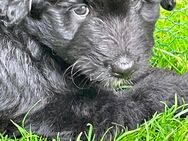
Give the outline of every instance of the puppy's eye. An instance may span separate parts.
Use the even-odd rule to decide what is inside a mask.
[[[89,12],[89,8],[85,5],[81,5],[75,8],[73,9],[75,10],[73,10],[76,15],[83,16],[87,16]]]

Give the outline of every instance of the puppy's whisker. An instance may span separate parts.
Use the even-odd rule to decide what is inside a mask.
[[[85,78],[80,82],[80,86],[81,84],[83,89],[86,85],[88,81],[89,83],[89,79],[88,78]],[[83,86],[82,84],[83,82]]]
[[[70,76],[73,78],[78,78],[76,77],[81,75],[81,69],[79,69]]]
[[[72,82],[77,89],[82,90],[83,90],[83,88],[79,86],[75,83],[75,79],[72,78],[72,80],[71,78]]]
[[[71,65],[64,71],[63,76],[65,79],[65,76],[69,73],[71,72],[69,71],[72,67],[74,65]]]
[[[72,66],[71,73],[71,77],[73,73],[74,72],[75,66],[79,64],[80,60],[77,60]]]

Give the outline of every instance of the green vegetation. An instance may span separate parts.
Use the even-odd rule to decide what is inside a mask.
[[[150,121],[146,122],[135,130],[128,131],[124,130],[121,135],[117,136],[116,138],[111,140],[112,141],[188,141],[188,120],[179,117],[188,112],[188,109],[185,108],[185,106],[188,106],[188,104],[186,104],[182,106],[178,106],[177,103],[177,98],[176,96],[175,104],[174,106],[170,108],[166,105],[165,106],[166,108],[164,113],[158,114],[156,113]],[[89,132],[91,135],[92,130],[92,126],[90,124],[90,128]],[[116,129],[117,128],[117,124],[113,127]],[[106,141],[102,139],[101,139],[100,141]],[[108,129],[110,130],[113,128],[112,127]],[[92,138],[91,140],[87,140],[89,141],[93,141]],[[178,112],[176,111],[182,111],[180,112],[176,113]]]
[[[188,0],[178,0],[176,10],[173,12],[169,12],[162,10],[162,14],[160,19],[157,24],[157,27],[155,33],[155,46],[153,50],[153,57],[151,58],[151,62],[152,66],[174,70],[178,73],[182,74],[188,71]],[[184,109],[184,106],[188,106],[188,104],[179,107],[175,101],[176,104],[170,108],[166,106],[166,109],[164,113],[158,114],[156,113],[151,120],[140,126],[136,129],[131,131],[127,131],[126,129],[122,128],[123,132],[111,141],[188,141],[188,118],[180,118],[180,116],[188,112],[188,109]],[[13,123],[18,129],[21,133],[22,137],[18,139],[14,138],[10,138],[6,135],[0,133],[0,141],[46,141],[48,140],[31,133],[33,132],[28,132],[23,128],[17,124]],[[92,135],[94,134],[92,125],[88,124],[89,130],[87,134],[88,141],[93,141],[94,139]],[[77,141],[81,141],[80,137],[86,135],[83,133],[79,133]],[[114,124],[114,127],[109,128],[106,132],[107,132],[120,125]],[[57,136],[57,138],[52,141],[60,141]],[[177,111],[181,111],[181,112],[177,114]],[[103,141],[103,139],[100,140]]]
[[[177,73],[181,74],[185,73],[188,69],[188,1],[186,0],[177,0],[177,4],[176,9],[172,12],[165,11],[161,9],[161,17],[157,24],[155,32],[155,46],[153,50],[154,54],[152,58],[151,59],[151,64],[158,67],[162,68],[166,68],[171,70],[175,70]]]

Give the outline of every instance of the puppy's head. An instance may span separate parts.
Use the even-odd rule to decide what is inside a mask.
[[[160,2],[166,9],[171,10],[162,3],[161,0],[45,0],[33,0],[32,6],[28,16],[24,18],[23,24],[26,31],[36,37],[38,41],[39,41],[52,49],[68,63],[72,66],[74,70],[86,76],[91,81],[110,88],[117,84],[125,83],[130,84],[137,81],[144,71],[148,69],[148,62],[150,55],[150,51],[153,46],[153,33],[155,24],[159,16]],[[166,4],[170,1],[165,0]]]

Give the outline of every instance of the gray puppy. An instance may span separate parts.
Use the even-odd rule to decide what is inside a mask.
[[[11,119],[17,123],[21,122],[22,118],[32,106],[35,105],[30,112],[25,123],[25,128],[30,128],[38,134],[50,137],[54,137],[59,131],[61,136],[64,140],[68,140],[70,137],[74,138],[79,132],[86,130],[86,123],[93,123],[98,139],[113,122],[129,127],[131,129],[145,120],[151,118],[156,111],[162,112],[165,106],[159,101],[164,101],[171,106],[174,102],[174,96],[177,92],[180,105],[182,96],[188,102],[188,91],[187,74],[181,77],[178,76],[174,73],[150,68],[148,62],[153,44],[153,33],[156,22],[159,16],[160,2],[164,9],[171,10],[175,5],[172,0],[130,0],[12,0],[0,0],[0,14],[1,18],[0,41],[0,123],[2,131],[9,133],[15,132],[14,128],[10,120]],[[115,91],[117,83],[126,85],[133,88],[119,91]]]

